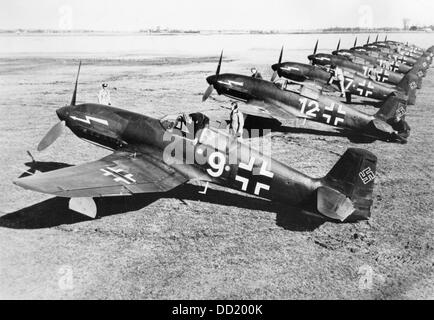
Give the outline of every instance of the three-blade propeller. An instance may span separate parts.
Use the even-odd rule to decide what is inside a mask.
[[[278,66],[275,71],[274,71],[270,81],[273,82],[274,82],[276,78],[278,75],[278,67],[279,69],[282,62],[284,46],[282,46],[278,62]]]
[[[202,98],[202,102],[205,102],[209,97],[212,93],[214,89],[213,84],[210,84],[206,90]],[[221,67],[223,52],[223,50],[222,49],[218,65],[216,71],[215,78],[216,76],[216,82],[220,72]]]
[[[60,121],[51,128],[43,138],[38,145],[37,148],[38,151],[42,151],[49,147],[52,144],[60,137],[64,130],[65,125],[65,121]],[[75,86],[70,106],[75,106],[76,102],[76,99],[78,83],[79,76],[81,65],[81,61],[80,61],[76,79]]]

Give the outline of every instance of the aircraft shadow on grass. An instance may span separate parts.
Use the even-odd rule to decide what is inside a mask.
[[[200,194],[202,187],[189,184],[185,184],[165,193],[155,193],[143,194],[121,197],[107,197],[95,199],[98,210],[97,219],[119,214],[140,210],[160,199],[173,198],[184,200],[198,201],[225,206],[234,206],[243,209],[258,210],[276,213],[276,224],[280,227],[292,231],[313,231],[325,222],[320,216],[308,215],[300,209],[288,206],[284,204],[272,202],[263,199],[247,197],[242,195],[209,188],[206,194]],[[69,225],[92,220],[85,216],[70,210],[68,206],[69,198],[55,197],[0,217],[0,227],[15,229],[38,229],[55,227],[60,225],[69,224]],[[69,164],[50,162],[33,162],[27,164],[35,170],[45,170],[44,172],[70,166]]]
[[[64,163],[54,162],[48,162],[32,161],[34,162],[29,162],[24,164],[30,169],[27,169],[24,173],[19,176],[19,178],[23,178],[30,175],[34,174],[38,171],[44,173],[42,172],[47,172],[56,170],[72,166],[72,165]]]
[[[301,134],[306,134],[318,136],[329,137],[340,137],[347,138],[351,142],[357,144],[363,144],[372,143],[376,141],[376,139],[355,134],[350,132],[344,131],[338,132],[318,130],[309,128],[291,127],[282,126],[282,127],[272,131],[284,133]]]
[[[258,118],[249,116],[246,120],[245,129],[249,130],[254,129],[259,129],[259,138],[263,134],[265,129],[275,132],[291,134],[304,134],[327,137],[340,137],[347,138],[351,143],[361,144],[372,143],[376,141],[376,139],[367,137],[366,136],[358,135],[353,132],[344,130],[338,131],[328,131],[305,127],[295,126],[287,126],[283,125],[278,121],[274,120],[270,120],[258,119]]]
[[[378,101],[372,100],[374,101],[368,100],[363,100],[359,101],[353,101],[350,103],[348,103],[344,101],[345,104],[354,105],[367,106],[371,106],[378,109],[381,108],[381,107],[384,102],[385,101]]]

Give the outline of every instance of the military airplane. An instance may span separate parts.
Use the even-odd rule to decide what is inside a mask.
[[[409,53],[405,51],[398,49],[393,49],[389,47],[385,44],[378,43],[368,43],[363,46],[355,46],[349,50],[359,52],[375,57],[383,59],[390,59],[394,61],[392,65],[397,71],[400,64],[404,64],[413,67],[423,68],[426,70],[432,62],[432,55],[430,51],[428,51],[418,54]]]
[[[404,51],[400,50],[396,51],[386,46],[382,46],[377,44],[369,44],[364,46],[365,49],[369,51],[376,51],[381,53],[392,57],[399,62],[404,63],[411,65],[415,65],[419,63],[431,64],[432,58],[430,54],[428,53],[419,54],[411,53]]]
[[[297,206],[331,221],[355,221],[369,218],[373,199],[373,191],[377,158],[371,153],[361,149],[348,149],[327,175],[322,178],[312,178],[283,164],[239,141],[230,135],[207,126],[198,126],[192,136],[184,135],[185,125],[171,117],[159,119],[105,105],[89,103],[76,104],[79,68],[71,103],[55,111],[60,120],[46,135],[38,145],[38,150],[42,151],[50,145],[59,137],[66,126],[78,137],[113,151],[111,155],[93,162],[29,176],[14,180],[15,184],[29,190],[69,198],[69,208],[93,218],[97,216],[97,207],[93,198],[132,195],[142,193],[158,193],[168,191],[189,181],[200,181],[220,185],[270,200],[281,202],[290,206]]]
[[[363,76],[358,73],[350,72],[344,70],[344,83],[347,102],[351,104],[351,95],[364,97],[382,101],[386,100],[392,95],[400,93],[402,95],[408,94],[412,95],[409,99],[409,104],[413,104],[415,97],[415,90],[408,90],[407,79],[403,79],[397,86],[386,85],[380,82],[374,81],[367,77]],[[283,47],[277,64],[272,65],[273,73],[272,82],[277,75],[293,81],[312,81],[316,84],[324,88],[329,88],[329,82],[332,76],[330,71],[323,67],[294,62],[282,62]],[[333,87],[334,91],[340,92],[340,85],[336,80]],[[406,97],[401,98],[406,99]]]
[[[412,49],[402,46],[398,46],[390,45],[386,42],[378,42],[378,37],[377,40],[373,43],[364,45],[364,47],[373,49],[388,54],[394,54],[398,53],[402,55],[418,59],[423,56],[425,56],[430,60],[431,56],[430,54],[422,50]]]
[[[400,62],[393,58],[385,55],[380,56],[379,54],[374,55],[370,55],[366,50],[362,51],[353,50],[345,49],[340,49],[340,39],[336,50],[331,53],[334,55],[340,55],[349,58],[353,62],[360,64],[364,64],[373,68],[378,67],[382,68],[386,70],[393,71],[405,74],[413,70],[414,66],[411,66],[407,64]],[[357,40],[357,36],[356,38],[354,46],[356,46]],[[420,69],[423,69],[421,64]],[[424,76],[424,73],[419,76]]]
[[[391,65],[392,71],[400,71],[399,66],[402,64],[412,67],[416,66],[418,64],[418,60],[410,57],[401,55],[397,53],[395,54],[384,53],[377,49],[361,46],[355,46],[349,49],[350,52],[356,52],[376,58],[381,59],[392,62]]]
[[[391,94],[375,115],[366,114],[331,98],[321,94],[320,90],[301,84],[294,86],[288,86],[287,80],[274,82],[236,74],[220,74],[222,55],[221,55],[215,75],[209,76],[206,80],[209,85],[204,94],[202,100],[206,101],[215,89],[218,93],[245,103],[241,109],[243,113],[260,117],[279,120],[294,117],[321,123],[335,127],[342,131],[350,132],[355,135],[387,141],[394,141],[405,143],[411,129],[405,121],[405,116],[407,104],[405,99],[399,95]]]
[[[406,52],[413,53],[420,55],[422,55],[425,53],[429,54],[432,58],[434,55],[434,46],[432,46],[426,50],[422,48],[418,47],[414,45],[409,45],[408,42],[405,44],[401,42],[392,41],[390,40],[385,40],[387,41],[380,42],[376,42],[376,44],[389,46],[388,47],[397,51],[402,50]]]
[[[412,105],[415,104],[417,87],[420,80],[417,70],[411,71],[406,75],[387,70],[380,68],[375,75],[375,81],[384,82],[389,84],[398,85],[405,88],[405,91],[408,96],[408,104]],[[336,66],[350,73],[358,73],[362,76],[367,77],[371,77],[372,68],[366,65],[353,62],[345,57],[337,55],[318,53],[314,49],[314,53],[307,58],[312,62],[313,65],[330,66]]]

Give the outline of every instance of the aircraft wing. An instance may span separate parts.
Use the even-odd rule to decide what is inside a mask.
[[[269,101],[264,101],[253,99],[251,99],[240,105],[239,107],[242,112],[249,115],[266,118],[280,120],[287,120],[292,117],[297,117],[304,118],[305,116],[301,114],[298,110],[282,103],[278,101],[273,100]]]
[[[239,105],[239,108],[241,112],[245,114],[254,116],[259,117],[271,119],[277,119],[273,116],[271,112],[267,110],[267,104],[262,101],[255,100],[251,100],[247,102]]]
[[[138,154],[134,155],[126,152],[116,152],[97,161],[44,173],[38,173],[34,175],[15,180],[14,183],[24,188],[43,193],[52,194],[56,196],[73,198],[84,197],[92,197],[126,195],[141,193],[163,192],[174,188],[188,181],[189,179],[186,174],[182,174],[179,170],[167,165],[158,157],[148,154]]]

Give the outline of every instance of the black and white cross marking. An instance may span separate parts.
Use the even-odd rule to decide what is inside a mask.
[[[406,57],[401,57],[403,56],[399,57],[398,57],[397,61],[400,63],[404,63],[406,59],[404,58]]]
[[[388,73],[386,69],[384,69],[379,73],[377,75],[377,81],[382,82],[384,82],[388,80],[389,78],[389,71]]]
[[[390,70],[392,71],[396,71],[399,70],[399,65],[400,65],[398,61],[394,61],[390,66]]]
[[[254,167],[256,159],[252,156],[248,164],[243,163],[239,163],[237,175],[235,176],[235,180],[241,183],[241,191],[252,193],[259,196],[262,190],[269,191],[272,178],[274,177],[274,173],[267,169],[268,164],[267,161],[263,160],[258,174],[255,173]]]
[[[334,120],[333,125],[337,127],[340,122],[344,123],[346,113],[342,108],[344,107],[340,104],[338,104],[336,108],[336,106],[334,102],[329,106],[324,107],[324,112],[322,116],[326,119],[326,123],[329,124],[332,122],[333,116],[334,116]],[[325,111],[330,111],[330,114],[325,113]],[[333,114],[336,109],[335,115],[334,115]]]
[[[111,176],[115,182],[120,182],[130,185],[128,184],[136,183],[136,179],[133,179],[133,174],[128,173],[128,172],[121,168],[117,167],[108,167],[100,169],[104,174],[102,175],[107,176]]]
[[[359,92],[360,96],[363,96],[368,97],[373,94],[373,91],[368,89],[374,89],[374,87],[371,81],[368,81],[364,80],[364,81],[359,83],[357,90]]]

